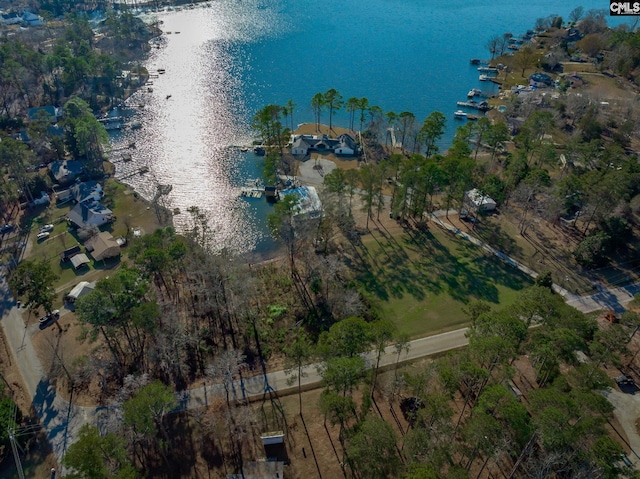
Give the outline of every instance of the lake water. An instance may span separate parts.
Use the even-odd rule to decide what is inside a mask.
[[[456,124],[453,117],[457,101],[465,98],[470,87],[485,87],[469,58],[489,58],[485,45],[490,37],[510,32],[517,36],[533,27],[537,18],[559,13],[564,19],[575,6],[582,5],[586,9],[609,7],[602,0],[571,4],[550,0],[532,2],[461,0],[438,2],[431,0],[297,0],[216,0],[208,7],[155,14],[165,34],[144,64],[151,71],[164,68],[167,72],[153,79],[152,93],[145,87],[128,100],[130,120],[142,122],[141,129],[120,131],[112,140],[116,160],[120,149],[135,141],[131,163],[117,163],[117,174],[148,198],[153,196],[156,183],[173,185],[168,204],[182,211],[174,220],[179,229],[189,225],[188,207],[197,206],[206,214],[215,233],[215,247],[267,256],[273,253],[274,243],[266,230],[266,215],[271,208],[262,200],[238,198],[239,187],[251,178],[261,177],[261,159],[250,153],[242,153],[236,146],[250,144],[254,136],[249,125],[256,110],[269,103],[284,104],[290,99],[297,105],[293,117],[295,123],[314,122],[309,102],[314,94],[334,87],[345,97],[367,97],[371,105],[378,105],[385,111],[412,111],[420,123],[432,110],[442,111],[450,124],[442,145],[448,145]],[[334,117],[334,124],[348,126],[345,112]],[[134,172],[145,165],[150,172],[141,176]]]

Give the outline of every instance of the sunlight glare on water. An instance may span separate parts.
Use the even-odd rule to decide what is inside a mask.
[[[132,121],[141,121],[142,127],[137,130],[126,130],[115,136],[113,148],[115,152],[134,141],[133,162],[117,164],[117,174],[147,198],[153,197],[157,184],[172,184],[169,208],[180,208],[181,214],[174,217],[177,228],[188,228],[191,221],[186,209],[195,205],[208,216],[210,225],[215,233],[215,248],[241,252],[268,249],[273,246],[264,226],[267,206],[238,198],[239,188],[247,179],[260,176],[260,159],[251,153],[242,153],[237,146],[250,144],[252,137],[247,121],[251,116],[244,101],[243,78],[249,63],[239,50],[241,45],[277,30],[277,18],[272,8],[264,8],[257,2],[244,1],[214,4],[214,8],[189,10],[156,15],[162,21],[161,28],[166,34],[144,64],[152,75],[160,68],[167,69],[165,73],[151,79],[153,84],[143,88],[127,101]],[[147,175],[131,174],[144,165],[151,170]]]

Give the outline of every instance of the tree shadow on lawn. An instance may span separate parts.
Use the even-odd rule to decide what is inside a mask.
[[[471,232],[471,236],[475,236],[493,247],[509,256],[522,257],[524,255],[522,247],[517,244],[516,240],[503,230],[502,225],[495,221],[483,221]]]
[[[392,298],[401,299],[407,294],[419,301],[425,300],[428,293],[437,294],[446,293],[455,300],[466,303],[473,299],[481,299],[493,303],[500,302],[498,284],[514,290],[519,290],[531,284],[527,276],[515,269],[503,263],[497,258],[490,256],[468,241],[453,236],[451,248],[442,243],[429,231],[406,230],[402,238],[405,248],[412,254],[395,255],[395,261],[382,246],[389,247],[388,243],[375,238],[376,244],[362,245],[364,256],[377,259],[377,271],[373,270],[369,264],[362,262],[357,270],[358,280],[366,290],[385,302]],[[401,256],[405,256],[411,260],[403,261]]]

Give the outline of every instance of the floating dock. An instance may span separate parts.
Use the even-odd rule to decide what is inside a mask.
[[[256,188],[242,187],[240,192],[240,196],[242,197],[253,198],[262,198],[264,191]]]

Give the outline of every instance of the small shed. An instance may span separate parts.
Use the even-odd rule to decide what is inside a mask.
[[[265,196],[267,201],[270,202],[275,202],[278,200],[279,196],[277,188],[274,186],[265,186]]]
[[[79,298],[93,291],[97,282],[93,282],[81,281],[72,289],[66,297],[65,301],[72,303]]]
[[[61,255],[61,261],[64,262],[68,261],[75,255],[81,252],[81,248],[80,245],[76,245],[63,251]]]
[[[78,270],[87,265],[90,264],[90,261],[86,254],[82,253],[77,253],[79,254],[74,255],[70,260],[75,270]]]
[[[286,445],[284,439],[284,431],[272,431],[270,432],[266,432],[260,435],[263,444],[265,455],[269,461],[279,461],[288,462],[288,457],[286,449]]]

